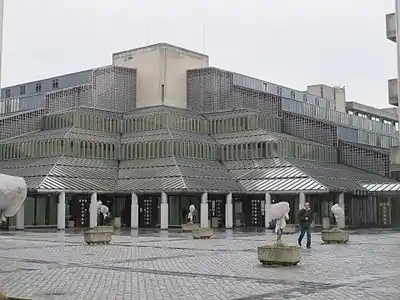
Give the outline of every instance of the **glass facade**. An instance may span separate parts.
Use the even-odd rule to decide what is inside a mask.
[[[57,208],[58,198],[56,194],[51,195],[41,194],[35,195],[28,195],[25,201],[24,207],[25,221],[24,219],[25,226],[57,226]]]
[[[193,220],[195,224],[200,222],[200,196],[196,195],[172,195],[168,197],[169,209],[169,225],[172,227],[179,227],[183,224],[187,223],[187,215],[189,211],[189,206],[193,204],[196,208]]]

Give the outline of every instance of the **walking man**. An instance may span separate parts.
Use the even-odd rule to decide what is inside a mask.
[[[307,248],[311,248],[311,239],[310,226],[313,220],[313,213],[308,202],[306,202],[304,208],[299,211],[299,217],[301,233],[298,239],[298,244],[301,248],[302,242],[302,240],[305,234],[306,232],[307,234],[307,245],[306,243]]]

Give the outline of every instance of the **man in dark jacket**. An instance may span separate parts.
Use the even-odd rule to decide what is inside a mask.
[[[311,248],[311,239],[310,226],[313,220],[313,213],[308,202],[306,202],[304,208],[300,210],[298,215],[300,223],[300,227],[301,231],[300,235],[298,239],[298,245],[301,247],[302,240],[306,232],[307,234],[307,248]]]

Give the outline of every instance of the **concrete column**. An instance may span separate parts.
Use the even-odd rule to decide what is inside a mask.
[[[225,228],[228,229],[232,229],[233,227],[233,210],[232,197],[232,193],[230,193],[226,196],[225,213]]]
[[[23,203],[17,212],[15,216],[15,226],[16,230],[24,230],[24,203]]]
[[[204,193],[203,193],[201,197],[200,212],[200,227],[203,228],[207,228],[209,227],[208,212],[208,193],[206,192]]]
[[[64,230],[65,228],[65,212],[66,208],[65,197],[65,192],[61,192],[58,197],[57,214],[57,229],[60,230]]]
[[[305,205],[306,200],[306,196],[304,192],[301,192],[299,195],[299,210],[303,209]]]
[[[169,216],[168,201],[168,197],[166,193],[162,191],[161,196],[161,210],[160,208],[161,214],[160,229],[163,230],[168,229],[169,225]]]
[[[96,192],[91,195],[91,199],[89,209],[89,222],[90,228],[95,228],[97,225],[97,216],[98,218],[97,209],[97,194]]]
[[[338,205],[344,209],[345,209],[344,198],[344,193],[340,193],[338,196]],[[341,229],[345,228],[345,215],[343,218],[339,219],[338,226],[339,229]],[[345,210],[345,214],[346,216],[346,212]]]
[[[269,228],[269,224],[272,220],[271,211],[271,203],[272,203],[271,199],[271,195],[270,193],[266,193],[265,196],[265,228]]]
[[[138,199],[137,195],[134,193],[132,193],[131,198],[131,227],[132,229],[136,229],[138,228],[139,220],[139,214]]]

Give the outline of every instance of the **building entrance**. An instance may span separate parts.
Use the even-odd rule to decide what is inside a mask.
[[[160,199],[160,195],[139,195],[138,197],[139,211],[139,227],[142,228],[154,228],[157,226],[158,222],[158,208]]]
[[[90,204],[91,198],[90,200],[90,195],[74,195],[70,201],[70,220],[74,221],[75,225],[75,227],[89,227],[89,210]]]
[[[217,195],[209,195],[208,206],[208,211],[210,226],[213,228],[224,228],[225,226],[225,209],[226,197],[222,195],[221,196]]]
[[[252,227],[265,227],[265,195],[234,195],[233,198],[234,207],[233,205],[234,215],[234,226],[237,227],[243,226]]]

